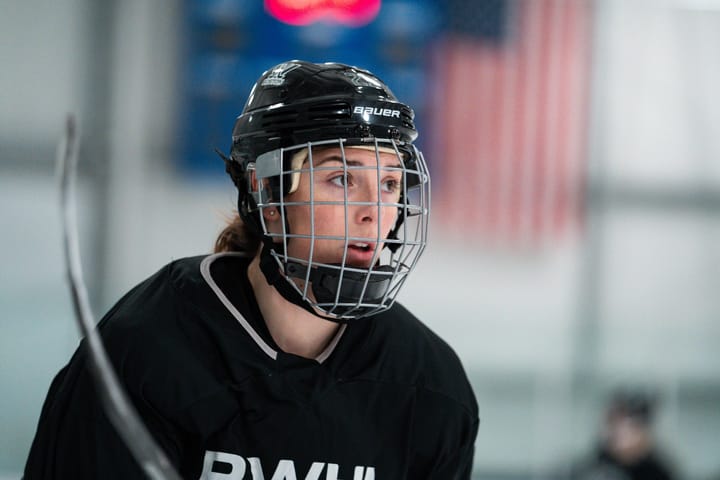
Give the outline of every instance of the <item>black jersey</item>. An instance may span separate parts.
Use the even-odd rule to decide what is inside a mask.
[[[247,279],[248,258],[236,253],[176,260],[126,294],[100,322],[100,332],[119,377],[147,427],[184,479],[331,480],[470,479],[478,423],[477,404],[460,362],[450,347],[399,304],[383,313],[343,325],[323,353],[313,360],[281,352],[269,335]],[[144,476],[104,413],[87,366],[87,353],[84,342],[52,382],[26,466],[24,479],[138,479]]]

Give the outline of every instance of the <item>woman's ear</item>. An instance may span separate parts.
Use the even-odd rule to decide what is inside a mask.
[[[262,214],[265,220],[265,222],[275,222],[280,220],[280,216],[276,207],[265,207],[267,208],[262,208]]]
[[[282,216],[279,211],[276,207],[266,207],[261,209],[263,217],[263,221],[268,234],[273,234],[275,235],[283,233]]]

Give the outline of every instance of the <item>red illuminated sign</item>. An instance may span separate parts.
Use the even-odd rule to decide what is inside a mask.
[[[376,17],[380,9],[381,0],[264,0],[265,9],[272,16],[282,22],[294,25],[306,25],[319,20],[325,20],[353,26],[360,26],[368,23]]]

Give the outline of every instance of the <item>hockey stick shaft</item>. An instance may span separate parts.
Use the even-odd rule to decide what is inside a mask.
[[[57,159],[60,176],[60,189],[64,253],[74,310],[78,326],[89,350],[90,369],[97,385],[104,409],[116,430],[134,457],[148,477],[154,480],[180,480],[179,476],[163,452],[154,440],[144,425],[119,382],[105,351],[100,337],[95,328],[95,322],[82,274],[74,197],[78,155],[79,138],[75,119],[71,114],[66,121],[64,135],[57,152]]]

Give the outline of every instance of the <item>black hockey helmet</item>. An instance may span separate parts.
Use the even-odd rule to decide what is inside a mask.
[[[411,108],[401,103],[383,82],[369,71],[338,63],[318,64],[295,60],[275,66],[263,74],[253,88],[241,114],[237,119],[233,131],[233,159],[242,162],[252,161],[262,153],[279,148],[311,141],[340,138],[363,138],[371,136],[379,138],[390,138],[409,143],[416,139],[417,133],[413,122],[414,113]]]
[[[647,425],[652,423],[655,411],[658,401],[657,395],[652,391],[639,388],[625,388],[617,390],[613,393],[608,406],[607,411],[608,417],[630,417],[640,423]]]
[[[297,60],[292,60],[278,65],[263,73],[252,89],[241,115],[237,118],[233,129],[231,154],[232,164],[228,165],[228,171],[242,192],[244,187],[239,180],[245,175],[248,166],[264,153],[286,147],[325,140],[345,139],[345,145],[366,143],[374,138],[397,140],[399,149],[410,164],[416,159],[410,145],[418,136],[414,123],[414,112],[410,107],[400,102],[385,83],[369,71],[340,63],[324,63],[320,64]],[[240,212],[246,222],[254,226],[257,220],[250,214],[256,208],[251,197],[240,198]]]

